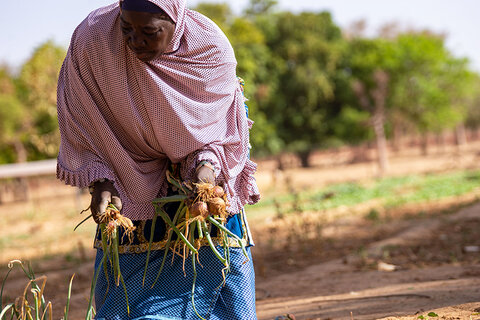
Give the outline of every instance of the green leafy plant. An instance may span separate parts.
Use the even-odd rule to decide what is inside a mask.
[[[419,316],[418,319],[429,319],[427,318],[431,317],[433,318],[438,317],[438,316],[439,315],[434,312],[430,312],[426,315],[428,316],[426,317],[422,315]]]

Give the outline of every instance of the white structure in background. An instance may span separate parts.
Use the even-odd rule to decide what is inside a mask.
[[[42,197],[59,196],[74,195],[77,206],[80,202],[81,189],[67,186],[55,178],[56,172],[56,159],[34,161],[30,162],[0,165],[0,204],[5,203],[21,201],[27,201]]]
[[[35,176],[52,175],[56,175],[56,159],[52,159],[50,160],[44,160],[31,162],[0,165],[0,179],[15,178],[30,177]]]

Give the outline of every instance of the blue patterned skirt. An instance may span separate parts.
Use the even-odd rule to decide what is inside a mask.
[[[178,255],[172,258],[172,252],[168,253],[166,261],[159,278],[152,288],[164,255],[164,250],[162,246],[165,228],[161,221],[155,229],[154,248],[150,255],[145,283],[142,287],[143,276],[146,260],[148,241],[151,221],[135,222],[137,229],[133,244],[120,243],[120,270],[126,285],[130,311],[128,315],[125,292],[122,284],[116,287],[109,261],[106,275],[101,264],[103,254],[98,237],[96,242],[97,254],[95,265],[96,270],[100,266],[95,292],[96,320],[152,319],[163,320],[196,320],[200,319],[213,320],[257,320],[255,308],[255,289],[254,270],[249,246],[247,247],[248,259],[240,247],[230,247],[230,270],[224,279],[222,272],[224,266],[207,245],[200,248],[196,265],[197,277],[192,301],[193,268],[190,256],[185,261]],[[244,214],[243,212],[230,218],[226,227],[245,240],[247,245],[251,244]],[[221,254],[223,250],[219,245],[217,248]]]

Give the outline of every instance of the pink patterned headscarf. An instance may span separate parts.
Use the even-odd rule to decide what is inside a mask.
[[[94,181],[103,178],[113,180],[123,202],[123,214],[134,220],[144,220],[154,217],[153,199],[166,194],[167,184],[164,174],[170,161],[181,165],[183,179],[192,180],[196,165],[203,160],[212,161],[217,170],[217,181],[225,183],[230,199],[230,211],[235,214],[246,204],[253,204],[260,198],[253,174],[257,166],[248,159],[250,120],[246,117],[242,92],[236,77],[236,61],[232,47],[221,30],[206,17],[186,8],[185,0],[150,0],[168,14],[176,24],[174,36],[164,55],[147,63],[140,61],[128,47],[123,39],[119,23],[120,8],[117,3],[93,11],[75,30],[58,80],[58,117],[61,135],[61,142],[57,166],[57,177],[72,186],[86,187]]]

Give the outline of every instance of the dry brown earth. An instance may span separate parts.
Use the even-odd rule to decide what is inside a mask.
[[[257,305],[259,320],[271,320],[280,315],[290,313],[298,319],[418,319],[421,315],[426,319],[480,319],[480,252],[468,252],[480,245],[480,205],[477,201],[480,189],[464,197],[406,207],[380,222],[365,220],[363,215],[372,203],[348,210],[340,209],[328,213],[306,213],[301,216],[278,221],[273,214],[251,218],[251,223],[257,243],[254,253],[257,277]],[[92,269],[92,253],[88,228],[74,234],[71,229],[79,220],[77,202],[82,206],[89,203],[86,194],[76,199],[70,188],[52,181],[43,190],[53,190],[64,195],[61,200],[47,195],[26,203],[0,204],[0,215],[4,222],[0,226],[0,234],[9,235],[0,239],[0,262],[3,266],[12,258],[31,259],[38,274],[45,274],[48,278],[46,295],[56,307],[56,319],[61,318],[69,279],[75,273],[70,319],[83,319],[88,294]],[[270,195],[287,187],[282,181],[289,179],[289,184],[299,189],[316,188],[334,182],[369,179],[376,175],[375,162],[347,163],[353,154],[349,149],[317,153],[312,169],[290,168],[283,172],[274,171],[275,161],[262,161],[259,166],[258,181],[263,194]],[[480,168],[480,142],[461,150],[445,148],[432,151],[431,155],[423,156],[413,148],[391,156],[390,176],[411,173],[441,172],[463,168]],[[25,286],[25,279],[17,269],[6,284],[6,298],[12,298]],[[299,238],[294,233],[301,229],[306,236]],[[439,317],[429,317],[428,312],[435,312]],[[7,272],[4,266],[0,271],[2,277]],[[424,212],[422,216],[414,215],[420,211]]]

